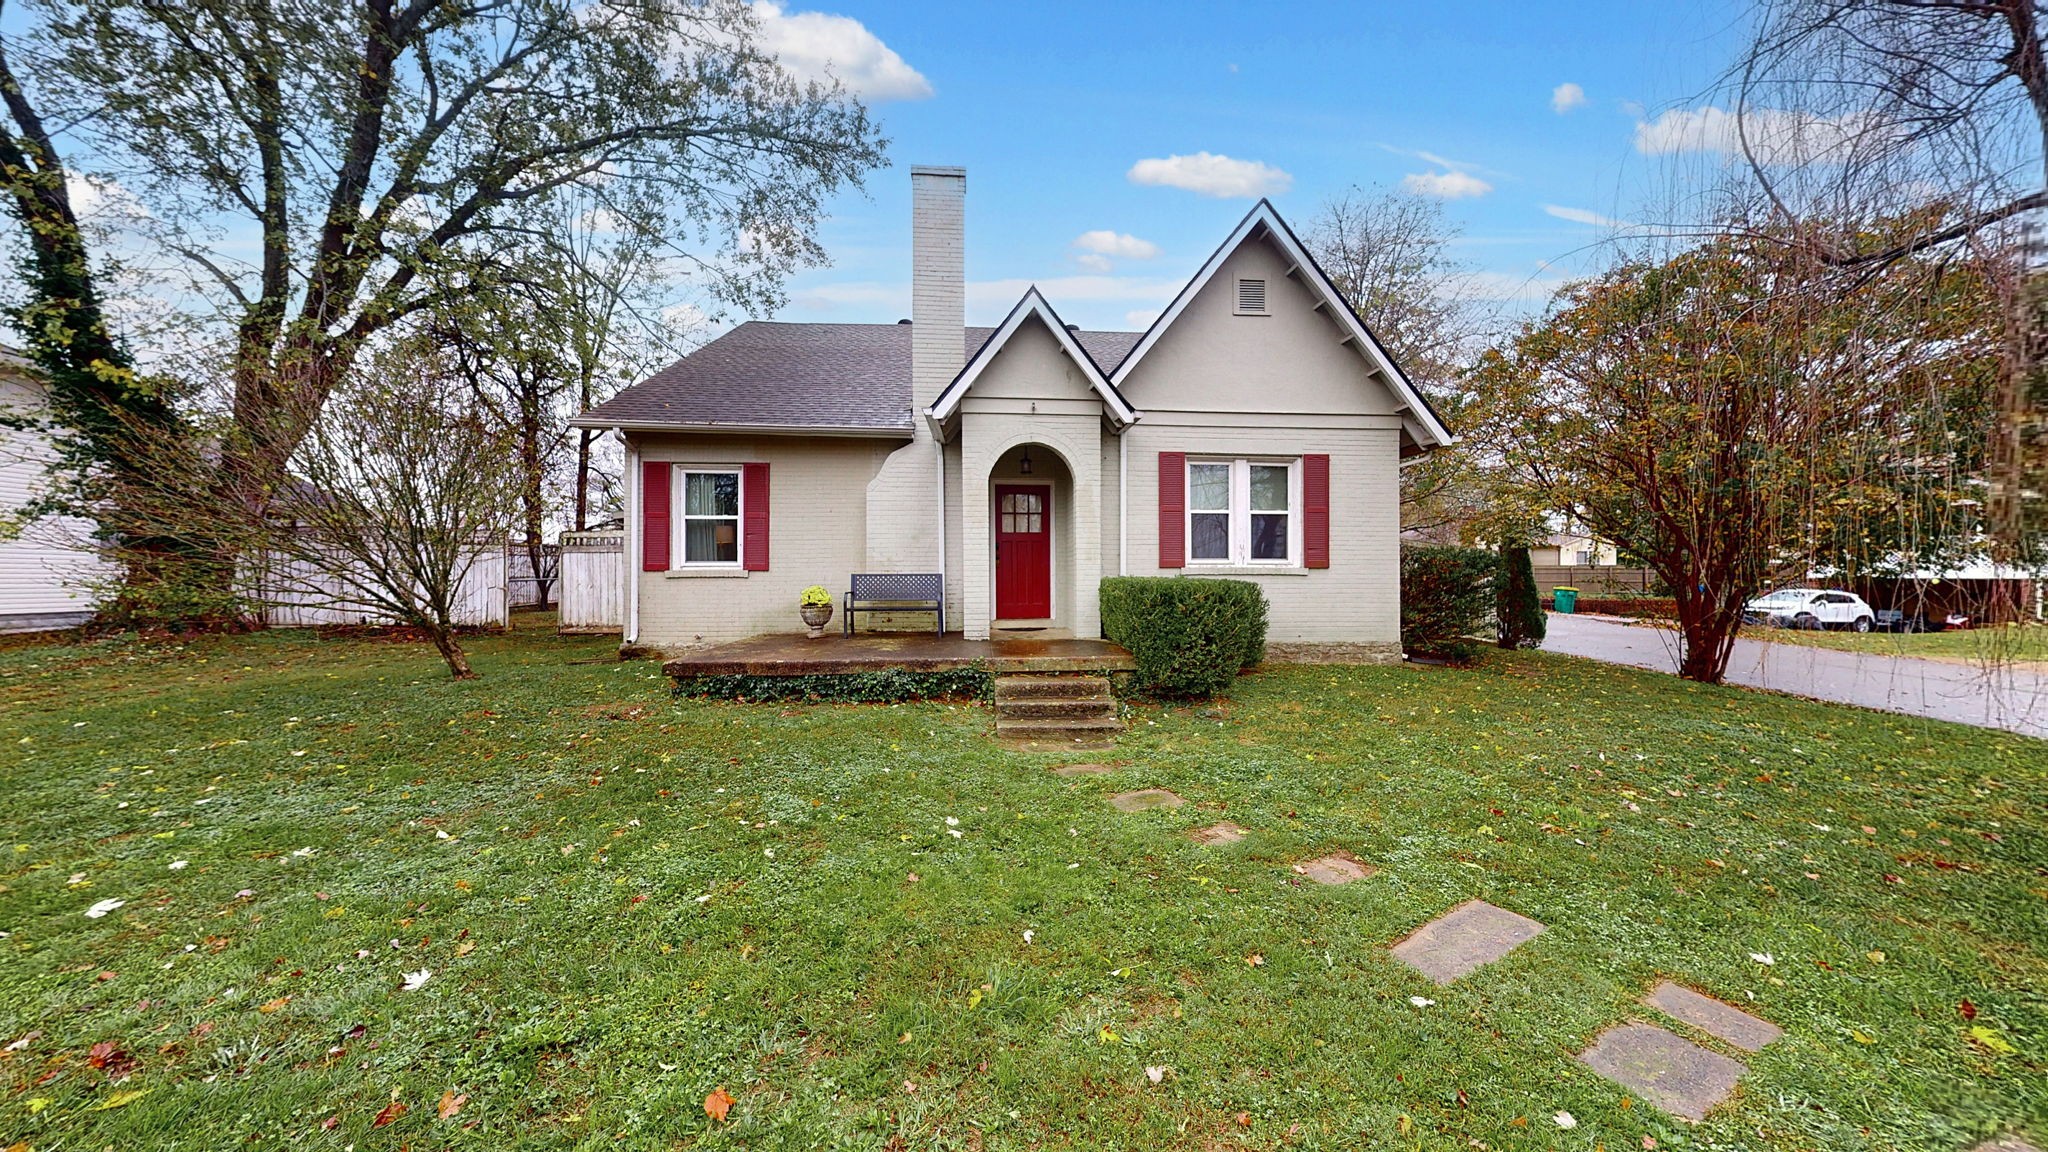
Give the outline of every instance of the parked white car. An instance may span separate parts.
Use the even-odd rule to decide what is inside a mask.
[[[1744,622],[1771,626],[1810,629],[1836,628],[1864,632],[1870,632],[1876,619],[1874,610],[1860,596],[1837,589],[1780,589],[1748,602],[1744,611]]]

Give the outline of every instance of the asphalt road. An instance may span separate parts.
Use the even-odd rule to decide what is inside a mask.
[[[1727,682],[1831,701],[2048,738],[2048,675],[2015,667],[1997,667],[1817,648],[1794,644],[1738,639],[1727,671]],[[1550,613],[1543,650],[1675,673],[1678,665],[1678,635],[1668,630]]]

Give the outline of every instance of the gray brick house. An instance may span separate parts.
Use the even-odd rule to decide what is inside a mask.
[[[844,591],[853,572],[942,572],[950,626],[977,640],[1013,627],[1081,637],[1099,636],[1098,581],[1110,575],[1210,575],[1252,580],[1266,591],[1273,641],[1398,650],[1400,466],[1451,439],[1436,414],[1370,334],[1269,202],[1258,203],[1145,332],[1092,332],[1070,328],[1033,288],[995,330],[964,325],[964,170],[913,167],[913,316],[896,324],[745,323],[576,419],[578,426],[615,430],[628,453],[625,643],[663,650],[797,629],[796,596],[808,584]]]

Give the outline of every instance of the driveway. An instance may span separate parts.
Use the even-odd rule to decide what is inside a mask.
[[[1725,678],[1729,683],[1780,691],[1816,699],[1950,721],[2048,738],[2048,676],[2027,670],[1834,650],[1738,638]],[[1679,636],[1673,631],[1581,616],[1552,615],[1547,617],[1546,651],[1674,673],[1678,667]]]

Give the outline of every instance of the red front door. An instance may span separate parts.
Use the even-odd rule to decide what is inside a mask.
[[[1051,618],[1050,488],[1044,486],[1000,485],[996,486],[996,618],[1008,620]]]

